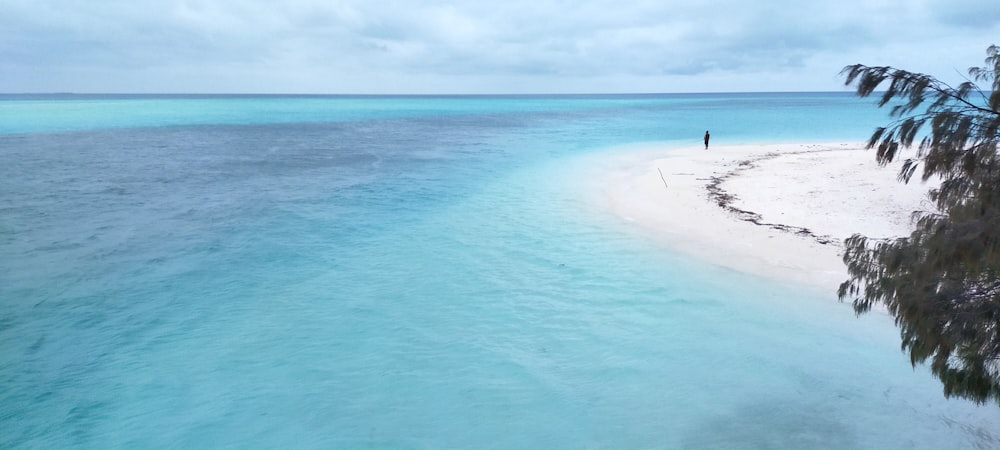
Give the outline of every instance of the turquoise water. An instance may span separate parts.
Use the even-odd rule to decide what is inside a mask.
[[[720,144],[804,140],[863,140],[885,117],[872,106],[848,95],[823,93],[608,96],[440,97],[68,96],[0,96],[0,329],[0,447],[432,447],[520,448],[641,447],[998,447],[998,408],[943,398],[940,386],[924,368],[911,369],[890,318],[877,315],[856,318],[833,292],[757,278],[676,255],[637,236],[582,195],[599,159],[634,141],[696,146],[706,128]]]

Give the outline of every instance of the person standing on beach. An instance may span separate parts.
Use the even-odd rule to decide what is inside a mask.
[[[706,151],[707,150],[709,145],[710,135],[708,130],[707,129],[704,136],[704,141]]]

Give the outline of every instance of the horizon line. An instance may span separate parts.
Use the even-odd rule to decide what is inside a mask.
[[[559,93],[393,93],[306,93],[284,92],[83,92],[61,91],[29,92],[0,92],[4,96],[28,95],[49,96],[184,96],[308,96],[376,97],[380,96],[387,97],[395,96],[408,97],[461,96],[479,96],[483,97],[496,96],[588,96],[611,95],[690,95],[733,94],[830,93],[855,92],[852,88],[842,90],[823,90],[755,91],[705,91],[697,92],[693,91],[679,92],[581,92]]]

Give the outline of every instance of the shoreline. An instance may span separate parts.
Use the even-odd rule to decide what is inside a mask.
[[[856,232],[872,238],[906,237],[912,229],[912,212],[934,210],[926,195],[935,182],[922,183],[917,177],[908,184],[897,182],[900,161],[881,168],[875,161],[874,151],[866,151],[862,142],[836,142],[832,143],[786,143],[713,146],[706,150],[700,146],[666,147],[654,144],[630,146],[612,150],[597,179],[598,201],[629,228],[666,247],[721,266],[774,279],[806,284],[832,291],[848,277],[842,258],[844,240]]]

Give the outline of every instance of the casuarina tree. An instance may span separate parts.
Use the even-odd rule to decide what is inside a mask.
[[[923,180],[940,180],[940,185],[928,192],[936,211],[914,212],[915,227],[909,237],[878,241],[856,234],[845,241],[844,259],[850,278],[839,287],[840,300],[851,299],[856,314],[866,313],[879,304],[885,307],[900,329],[903,350],[908,352],[912,364],[927,363],[944,385],[944,395],[968,398],[979,403],[1000,402],[1000,157],[997,152],[1000,129],[1000,46],[989,46],[984,67],[970,68],[968,81],[952,87],[930,76],[889,67],[851,65],[842,70],[847,85],[854,85],[860,97],[877,97],[879,107],[890,107],[890,123],[875,130],[867,145],[876,149],[876,160],[883,165],[900,158],[904,159],[898,179],[908,183],[917,172]]]

